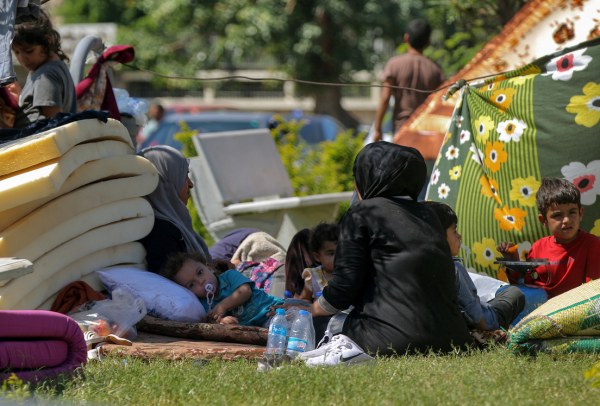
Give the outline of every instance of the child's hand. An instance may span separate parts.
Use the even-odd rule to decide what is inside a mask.
[[[226,315],[227,309],[225,308],[220,304],[216,306],[208,313],[207,318],[208,321],[209,319],[209,322],[220,323],[222,319],[227,316]]]
[[[239,324],[239,322],[237,318],[233,316],[223,316],[218,322],[218,323],[223,324]]]
[[[519,258],[518,245],[511,242],[502,242],[497,246],[497,250],[504,256],[504,258],[516,261],[517,261],[521,258]]]

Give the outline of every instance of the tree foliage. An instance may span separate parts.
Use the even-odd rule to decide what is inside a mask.
[[[426,53],[441,65],[447,75],[452,74],[466,63],[472,56],[523,4],[525,0],[241,0],[68,0],[58,9],[67,22],[115,22],[119,24],[119,42],[133,45],[136,50],[136,62],[139,66],[168,75],[193,76],[201,69],[233,69],[247,66],[286,71],[294,78],[322,82],[349,82],[356,71],[373,71],[387,60],[401,41],[407,23],[415,17],[427,17],[434,28],[432,45]],[[333,114],[347,124],[353,124],[353,120],[340,106],[341,88],[303,85],[298,88],[299,92],[316,96],[316,112]],[[179,82],[170,81],[167,85],[191,88],[201,86],[198,82],[185,81]]]

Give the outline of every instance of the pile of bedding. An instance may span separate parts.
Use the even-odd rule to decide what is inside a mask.
[[[509,333],[509,348],[518,353],[533,353],[537,352],[560,353],[585,352],[590,353],[600,353],[600,280],[595,280],[552,298],[532,312],[517,324]]]
[[[0,309],[49,309],[58,291],[71,282],[82,279],[96,289],[103,288],[94,270],[115,265],[141,266],[145,256],[144,248],[136,241],[150,232],[154,221],[153,209],[143,197],[153,191],[158,183],[158,176],[153,164],[136,154],[127,130],[120,122],[110,119],[106,122],[96,119],[89,119],[74,122],[0,146],[0,257],[16,257],[31,260],[34,269],[32,273],[10,280],[0,281]]]

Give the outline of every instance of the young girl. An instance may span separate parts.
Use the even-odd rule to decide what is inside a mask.
[[[304,287],[304,281],[302,277],[303,270],[307,268],[317,266],[316,261],[312,256],[309,246],[309,242],[311,230],[306,227],[297,232],[292,239],[288,247],[285,262],[285,281],[286,297],[299,297]]]
[[[19,96],[19,104],[21,111],[15,123],[15,128],[22,128],[40,119],[51,118],[59,112],[76,113],[76,96],[74,84],[67,66],[64,61],[69,61],[61,49],[60,35],[53,27],[47,15],[41,10],[38,20],[15,24],[14,37],[12,43],[12,49],[18,61],[29,73],[25,84]]]
[[[334,259],[339,233],[339,228],[337,224],[321,223],[311,230],[308,242],[310,251],[312,256],[319,265],[318,266],[304,269],[302,273],[302,277],[304,285],[300,293],[297,297],[309,301],[316,299],[322,290],[332,278],[334,266]]]
[[[208,313],[208,321],[224,324],[235,324],[266,327],[269,320],[269,315],[272,307],[282,305],[284,301],[268,294],[262,290],[256,288],[254,283],[236,270],[228,270],[222,273],[207,265],[204,257],[191,253],[178,253],[169,259],[165,267],[165,276],[190,290],[197,296]]]

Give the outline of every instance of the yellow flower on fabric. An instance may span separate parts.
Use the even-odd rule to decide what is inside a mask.
[[[492,93],[490,99],[491,103],[498,107],[500,110],[505,111],[510,107],[515,92],[515,88],[504,88],[502,89],[498,89]]]
[[[530,80],[530,76],[526,75],[522,76],[519,76],[509,79],[509,83],[512,85],[516,86],[520,86],[524,84],[529,78]]]
[[[500,204],[502,203],[498,194],[498,183],[493,179],[489,178],[485,175],[480,176],[481,193],[488,198],[493,198]]]
[[[456,180],[460,178],[462,169],[460,165],[456,165],[458,166],[455,166],[449,170],[449,175],[451,180]]]
[[[482,142],[482,143],[487,141],[489,137],[490,133],[495,127],[494,121],[488,116],[480,116],[474,123],[478,141]]]
[[[481,266],[486,267],[498,268],[498,264],[493,264],[497,257],[501,257],[501,255],[496,248],[497,244],[493,239],[487,238],[483,238],[481,242],[473,242],[472,249],[475,256],[475,262]]]
[[[600,237],[600,219],[596,219],[598,220],[595,220],[594,225],[590,231],[590,233],[599,237]]]
[[[519,202],[519,204],[523,206],[534,207],[536,206],[535,196],[539,188],[540,184],[538,180],[531,176],[524,179],[522,178],[516,178],[511,181],[511,190],[509,195],[511,200],[515,200]]]
[[[520,75],[509,79],[509,83],[512,85],[520,86],[524,84],[529,80],[533,78],[542,72],[539,67],[535,65],[531,65],[525,69],[518,74]]]
[[[494,217],[499,223],[501,229],[507,231],[515,230],[516,231],[520,231],[525,224],[524,218],[526,217],[526,212],[519,208],[515,208],[509,209],[508,206],[504,206],[502,209],[498,208],[494,209]]]
[[[572,114],[576,114],[575,120],[576,124],[590,128],[598,124],[600,120],[600,84],[589,82],[582,89],[584,94],[571,97],[570,102],[566,107],[566,111]]]
[[[493,172],[497,172],[500,168],[502,163],[507,161],[508,154],[504,150],[504,143],[500,142],[494,142],[490,143],[488,142],[485,146],[485,152],[484,165],[488,168]]]

